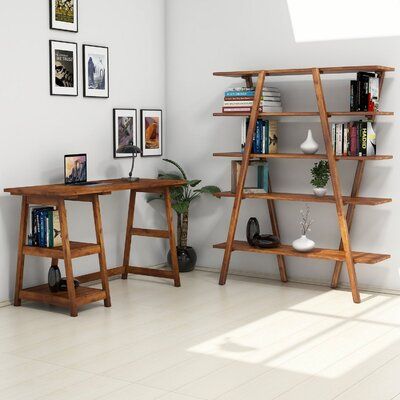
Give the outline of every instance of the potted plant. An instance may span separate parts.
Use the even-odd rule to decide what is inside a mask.
[[[308,252],[315,248],[315,242],[306,237],[307,233],[311,231],[310,227],[314,221],[311,218],[310,211],[310,207],[306,204],[306,210],[300,210],[301,218],[300,224],[301,228],[301,237],[291,243],[294,249],[300,252]]]
[[[179,267],[180,272],[188,272],[193,270],[197,260],[197,256],[194,248],[188,245],[189,210],[189,208],[192,202],[197,199],[203,194],[211,194],[221,192],[220,188],[216,186],[205,186],[198,188],[201,181],[197,179],[193,180],[188,180],[187,176],[182,167],[174,161],[167,159],[162,160],[171,164],[177,168],[178,173],[163,172],[159,172],[158,179],[183,179],[187,181],[186,185],[175,187],[170,189],[172,207],[175,211],[177,215],[177,251]],[[146,198],[148,202],[157,199],[162,199],[164,195],[150,195]],[[169,267],[172,265],[170,251],[167,258]]]
[[[325,195],[327,191],[326,186],[329,180],[330,176],[329,165],[327,161],[322,161],[322,160],[317,163],[314,163],[314,167],[311,170],[312,179],[310,183],[314,186],[313,191],[316,196],[321,197]]]

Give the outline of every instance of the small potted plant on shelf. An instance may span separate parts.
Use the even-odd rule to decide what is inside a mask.
[[[313,190],[315,195],[319,197],[323,197],[327,191],[326,186],[329,180],[330,176],[329,165],[327,161],[322,161],[322,160],[317,163],[314,163],[314,167],[311,170],[312,179],[310,183],[313,185]]]
[[[213,194],[222,191],[218,186],[205,186],[198,188],[201,181],[197,179],[193,180],[188,180],[187,176],[182,167],[174,161],[167,159],[162,160],[171,164],[177,168],[178,173],[163,172],[159,172],[158,179],[183,179],[187,181],[186,185],[170,188],[172,207],[177,215],[177,251],[179,268],[180,272],[188,272],[193,270],[197,260],[197,256],[194,248],[188,245],[189,210],[189,208],[192,202],[197,199],[203,194]],[[150,195],[146,198],[148,202],[158,199],[162,199],[163,195]],[[167,258],[169,267],[172,267],[170,251]]]
[[[301,228],[301,237],[294,241],[293,241],[292,245],[294,249],[300,252],[308,252],[315,248],[315,242],[306,237],[307,233],[311,231],[310,227],[314,221],[311,218],[310,212],[310,208],[307,204],[305,210],[300,210],[301,218],[300,224]]]

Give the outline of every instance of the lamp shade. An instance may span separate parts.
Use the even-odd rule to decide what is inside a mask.
[[[131,144],[127,144],[129,145],[124,145],[120,146],[117,150],[117,153],[122,153],[137,154],[141,154],[142,152],[142,151],[138,146]]]

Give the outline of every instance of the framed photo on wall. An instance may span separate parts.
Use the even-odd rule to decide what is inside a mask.
[[[50,10],[50,29],[66,31],[74,32],[78,32],[78,0],[49,0]]]
[[[142,155],[143,157],[150,156],[161,156],[162,154],[163,137],[162,132],[162,110],[147,109],[143,109],[141,112],[141,143]]]
[[[137,146],[137,113],[136,109],[113,109],[114,140],[114,158],[131,158],[133,153],[118,153],[118,149],[120,149],[124,146],[132,144]]]
[[[50,91],[51,95],[74,96],[78,96],[78,79],[77,56],[77,43],[50,40]]]
[[[109,56],[108,47],[97,46],[93,45],[83,45],[83,72],[84,96],[86,97],[109,98]]]

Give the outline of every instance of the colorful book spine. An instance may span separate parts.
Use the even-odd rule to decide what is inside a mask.
[[[269,188],[269,166],[267,162],[262,162],[256,167],[258,168],[257,173],[257,182],[258,180],[257,188],[259,189],[263,189],[264,192],[268,192]]]
[[[339,156],[343,155],[343,124],[339,123],[336,124],[336,130],[335,135],[336,143],[335,147],[336,151],[335,154]]]
[[[376,134],[374,130],[371,122],[367,122],[367,146],[366,155],[368,156],[372,156],[376,155]]]
[[[226,91],[225,93],[225,97],[254,97],[255,93],[255,91],[253,90],[248,90],[244,91]]]
[[[278,151],[278,122],[275,120],[269,120],[269,140],[268,151],[270,154],[277,153]]]
[[[350,124],[347,123],[343,124],[343,155],[346,156],[348,155],[349,137],[349,125]]]
[[[367,154],[367,122],[361,121],[360,120],[359,127],[359,156],[366,156]]]
[[[334,122],[331,127],[331,138],[332,148],[335,155],[336,149],[336,125]]]
[[[350,151],[349,155],[352,156],[357,156],[358,154],[358,126],[357,122],[351,122],[350,125]]]

